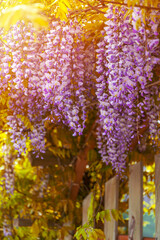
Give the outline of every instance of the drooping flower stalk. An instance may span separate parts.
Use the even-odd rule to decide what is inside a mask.
[[[86,47],[85,41],[82,40],[83,29],[76,23],[71,22],[68,24],[57,22],[52,23],[48,32],[40,32],[36,37],[31,24],[27,25],[22,22],[14,26],[4,37],[6,44],[0,46],[0,53],[2,56],[0,65],[1,71],[0,75],[1,79],[0,90],[2,96],[9,97],[6,106],[8,111],[8,115],[7,119],[12,142],[20,155],[26,148],[26,142],[29,142],[34,150],[43,151],[45,147],[45,121],[48,120],[57,124],[65,124],[72,130],[74,135],[82,134],[90,107],[88,108],[93,99],[98,100],[98,120],[99,125],[98,132],[98,144],[102,157],[107,163],[111,162],[117,171],[122,170],[125,164],[125,160],[129,146],[133,137],[138,134],[139,127],[143,118],[148,118],[150,123],[150,129],[151,137],[154,137],[156,132],[157,110],[156,100],[152,97],[156,95],[158,89],[154,86],[147,90],[147,85],[152,79],[153,75],[152,71],[154,66],[160,60],[153,55],[157,50],[159,41],[157,35],[157,24],[156,20],[154,21],[154,14],[145,14],[148,15],[153,15],[151,18],[146,17],[146,24],[142,21],[137,31],[137,19],[142,19],[141,9],[134,7],[132,18],[126,17],[127,7],[119,7],[110,5],[105,16],[106,20],[103,36],[98,44],[97,51],[97,72],[99,75],[94,83],[94,47]],[[92,94],[92,90],[95,91],[96,95]]]
[[[7,119],[12,142],[15,148],[20,153],[25,152],[27,140],[35,150],[42,151],[45,147],[45,121],[49,120],[54,123],[65,124],[73,131],[73,135],[82,134],[84,128],[88,110],[86,104],[90,98],[91,91],[88,88],[88,84],[91,78],[93,69],[92,62],[86,62],[87,57],[85,51],[90,49],[85,47],[85,43],[82,39],[83,29],[76,23],[72,23],[68,24],[57,22],[52,23],[50,30],[47,32],[42,32],[37,35],[34,34],[34,30],[31,25],[27,25],[22,22],[15,24],[4,38],[8,45],[2,45],[2,54],[7,53],[1,64],[1,77],[3,84],[1,84],[1,93],[8,94],[8,115]]]
[[[159,42],[156,35],[152,36],[152,44],[147,37],[154,34],[151,28],[146,29],[146,25],[142,22],[140,27],[137,31],[135,27],[137,19],[142,17],[140,9],[134,9],[132,22],[129,17],[124,17],[127,11],[127,7],[117,7],[110,5],[105,16],[107,18],[106,25],[104,29],[106,33],[104,37],[98,45],[98,50],[97,58],[99,58],[99,53],[101,53],[100,58],[97,62],[98,66],[97,71],[100,75],[96,82],[101,81],[101,84],[97,83],[97,96],[101,113],[100,118],[100,122],[102,133],[98,131],[99,149],[104,161],[111,162],[116,171],[122,171],[125,165],[125,160],[133,137],[138,134],[138,129],[143,118],[147,117],[151,120],[153,116],[150,111],[155,111],[157,107],[151,92],[146,90],[147,83],[152,80],[152,69],[159,60],[153,56],[154,51],[157,47]],[[152,107],[147,105],[145,101],[148,99],[148,93],[152,95],[149,99],[152,103]],[[105,140],[106,141],[107,151],[102,147]],[[106,97],[104,103],[101,102],[102,96]],[[145,107],[149,110],[148,112],[144,111]],[[101,140],[103,144],[99,144]],[[106,70],[103,69],[105,65]]]

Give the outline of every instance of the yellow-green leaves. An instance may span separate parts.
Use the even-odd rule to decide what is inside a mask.
[[[75,235],[73,236],[78,240],[83,240],[81,239],[88,240],[92,240],[105,239],[105,235],[103,231],[100,229],[94,229],[94,228],[90,226],[91,225],[87,223],[82,226],[78,227]]]
[[[78,227],[75,235],[74,235],[77,240],[82,240],[80,239],[89,240],[87,239],[92,240],[105,239],[105,235],[103,231],[101,229],[97,229],[93,227],[94,219],[94,215],[93,217],[89,219],[89,221],[82,226]],[[96,216],[95,215],[95,219],[97,223],[100,221],[104,223],[104,220],[109,221],[110,221],[113,219],[116,221],[121,220],[122,222],[124,221],[122,215],[118,210],[114,209],[109,209],[102,211],[98,212]]]
[[[68,4],[64,3],[68,1],[59,1],[59,4],[57,5],[59,5],[57,10],[56,17],[58,17],[62,20],[66,20],[67,18],[68,10],[68,6],[67,5],[71,6],[69,4],[68,2]]]
[[[0,27],[4,27],[7,30],[13,25],[17,23],[17,21],[22,20],[28,21],[32,22],[35,28],[39,28],[43,27],[47,28],[48,26],[48,22],[47,17],[41,14],[44,9],[44,5],[42,4],[28,4],[30,5],[24,4],[20,4],[22,5],[12,6],[11,6],[5,9],[1,15],[0,20]]]
[[[106,210],[104,211],[98,212],[96,216],[96,220],[98,223],[99,220],[103,222],[104,224],[104,219],[106,219],[106,221],[111,221],[111,219],[110,210]]]
[[[104,219],[107,221],[111,221],[111,214],[113,218],[116,222],[117,221],[119,220],[123,221],[123,218],[121,213],[116,209],[112,209],[110,210],[108,209],[97,213],[96,218],[97,223],[99,220],[103,222],[104,224]]]
[[[51,15],[53,15],[57,18],[58,18],[63,21],[63,20],[67,20],[68,10],[71,9],[71,1],[67,0],[53,0],[55,1],[51,1],[51,2],[47,7],[50,12],[51,10]]]
[[[94,214],[94,196],[92,192],[91,196],[91,200],[90,203],[87,214],[89,220],[92,219],[92,218]]]
[[[118,210],[114,209],[111,210],[111,212],[113,217],[117,222],[119,218],[119,214]]]
[[[31,231],[34,237],[37,238],[38,238],[39,232],[40,232],[40,228],[38,224],[38,220],[35,220],[32,226],[32,227]]]

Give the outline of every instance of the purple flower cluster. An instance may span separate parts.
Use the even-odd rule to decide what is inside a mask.
[[[159,13],[153,10],[150,14],[150,18],[146,19],[146,24],[143,23],[142,18],[141,12],[139,9],[135,9],[135,11],[133,15],[133,19],[132,23],[135,31],[136,33],[140,32],[141,33],[141,37],[140,42],[143,47],[144,45],[144,51],[140,50],[138,51],[141,51],[141,59],[139,55],[139,59],[144,63],[141,66],[141,75],[138,79],[139,84],[141,89],[139,96],[140,99],[137,105],[138,105],[139,111],[141,116],[149,120],[149,129],[150,135],[154,143],[155,136],[158,135],[158,126],[157,121],[158,123],[159,107],[159,91],[158,86],[154,86],[146,87],[148,83],[149,84],[150,84],[153,78],[153,69],[155,65],[160,63],[159,53],[160,49],[159,50],[158,25],[158,21],[157,21],[155,16]],[[138,14],[141,21],[141,27],[137,30],[135,26]]]
[[[73,136],[80,135],[83,133],[87,116],[93,101],[98,99],[98,114],[99,114],[97,134],[98,146],[103,160],[107,162],[112,162],[114,168],[118,171],[123,169],[125,165],[125,160],[132,138],[138,134],[141,123],[143,119],[148,119],[150,124],[150,134],[153,139],[157,131],[158,108],[155,102],[159,101],[158,97],[158,89],[155,85],[147,89],[147,85],[153,80],[153,67],[160,61],[155,55],[158,48],[159,42],[157,30],[158,25],[155,17],[155,13],[146,14],[146,23],[144,24],[141,10],[138,8],[134,8],[132,17],[126,16],[127,7],[119,7],[110,5],[105,15],[106,19],[103,36],[97,46],[95,62],[95,47],[92,42],[88,47],[85,43],[84,38],[85,34],[77,22],[69,22],[68,24],[61,22],[53,22],[47,32],[43,31],[36,34],[31,24],[26,25],[25,23],[21,22],[12,27],[6,35],[2,33],[4,44],[0,42],[0,52],[1,56],[0,69],[0,89],[1,99],[8,99],[3,103],[8,111],[8,115],[7,119],[11,141],[20,154],[26,150],[26,144],[30,144],[35,150],[43,151],[45,147],[45,121],[48,120],[54,123],[63,124],[67,125],[73,132]],[[95,83],[95,75],[99,74]],[[140,22],[139,27],[137,30],[137,22]],[[96,73],[94,72],[95,66],[96,62]]]
[[[61,121],[68,126],[74,131],[73,135],[81,134],[85,126],[86,112],[85,108],[86,94],[86,89],[83,87],[85,78],[84,55],[84,44],[81,39],[81,34],[82,30],[77,26],[72,23],[66,26],[61,23],[61,27],[58,23],[53,23],[54,31],[52,28],[47,34],[46,44],[44,46],[44,50],[41,56],[44,59],[43,66],[44,71],[43,80],[47,83],[43,90],[46,97],[46,102],[52,106],[52,110],[53,112],[52,116],[53,120],[56,119],[56,121]]]
[[[1,57],[0,66],[0,92],[1,96],[0,100],[7,113],[8,135],[12,143],[14,148],[20,154],[26,151],[27,146],[31,146],[33,150],[44,151],[45,145],[45,121],[48,120],[56,124],[65,124],[73,131],[73,135],[82,134],[85,124],[88,109],[85,105],[92,99],[90,87],[93,86],[90,80],[93,78],[94,64],[94,45],[89,46],[85,46],[85,41],[82,40],[83,31],[76,22],[68,24],[60,22],[53,22],[49,31],[36,33],[31,24],[27,24],[20,22],[13,26],[7,34],[1,33],[4,43],[0,42],[0,53]],[[5,172],[4,174],[5,180],[4,184],[7,194],[13,194],[14,190],[14,165],[8,150],[4,147]],[[3,225],[4,236],[11,236],[13,231],[6,214]],[[39,187],[39,197],[43,197],[48,183],[48,177],[47,175],[42,179],[43,184]]]
[[[36,42],[31,26],[26,27],[24,23],[19,23],[10,30],[7,34],[3,35],[3,39],[6,43],[1,46],[2,51],[1,71],[0,75],[2,83],[5,81],[5,86],[1,85],[0,89],[2,94],[4,93],[8,94],[7,99],[8,115],[7,119],[9,127],[10,136],[15,148],[19,151],[20,155],[25,150],[26,146],[26,141],[29,137],[33,146],[33,147],[38,146],[39,150],[44,148],[44,132],[43,117],[45,113],[44,108],[45,103],[43,99],[40,95],[41,90],[41,86],[39,87],[40,82],[36,82],[39,80],[40,69],[39,66],[41,61],[39,51],[40,51],[38,39]]]
[[[42,151],[45,147],[45,121],[49,120],[54,123],[62,123],[66,125],[73,131],[73,135],[82,134],[85,124],[87,112],[86,105],[91,94],[87,88],[93,75],[93,64],[94,52],[90,48],[85,46],[85,42],[82,39],[83,31],[77,22],[67,24],[60,22],[53,22],[49,31],[36,34],[34,30],[30,24],[27,25],[21,22],[14,25],[7,34],[3,34],[3,39],[5,43],[0,46],[1,61],[0,65],[1,69],[0,76],[1,79],[0,88],[1,95],[7,98],[8,117],[7,118],[11,140],[20,154],[26,150],[26,142],[29,142],[34,149]]]
[[[133,137],[137,135],[140,124],[143,119],[149,119],[150,123],[150,134],[157,133],[157,112],[158,108],[153,97],[157,91],[157,87],[146,88],[147,84],[151,82],[153,76],[152,71],[154,66],[159,62],[159,58],[154,57],[154,54],[158,47],[159,41],[156,30],[157,23],[147,18],[148,24],[141,23],[138,31],[135,27],[138,19],[142,19],[141,9],[134,8],[132,20],[128,17],[124,18],[127,11],[127,7],[117,7],[110,5],[105,16],[107,20],[103,31],[104,37],[98,44],[97,55],[97,71],[100,75],[97,79],[97,89],[96,93],[99,103],[100,119],[97,133],[98,147],[103,160],[107,163],[111,162],[115,171],[123,171],[125,164],[125,160]]]

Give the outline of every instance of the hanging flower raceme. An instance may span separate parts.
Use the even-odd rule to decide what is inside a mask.
[[[53,122],[55,118],[57,121],[62,122],[68,126],[74,131],[74,135],[81,134],[85,126],[86,115],[85,112],[86,91],[83,85],[85,81],[85,76],[84,61],[83,63],[85,53],[84,48],[84,44],[81,39],[82,30],[74,24],[67,25],[55,23],[53,24],[54,30],[52,28],[47,34],[47,41],[44,47],[44,51],[42,54],[42,58],[45,60],[44,65],[44,80],[48,82],[44,89],[47,99],[50,99],[50,103]]]
[[[26,149],[26,141],[29,136],[32,144],[33,142],[33,146],[39,146],[39,150],[40,149],[44,148],[44,132],[36,133],[36,129],[40,128],[41,129],[43,118],[45,114],[44,106],[45,104],[44,100],[41,96],[41,80],[39,77],[41,71],[39,67],[40,63],[40,57],[39,50],[40,52],[39,42],[36,40],[31,26],[27,26],[21,22],[14,26],[7,34],[3,35],[3,40],[8,44],[3,44],[2,49],[8,55],[1,55],[3,56],[1,64],[1,78],[2,82],[6,81],[6,86],[1,86],[1,93],[6,94],[8,111],[8,115],[7,119],[9,127],[9,130],[13,144],[20,154]],[[40,138],[39,144],[34,144],[35,137]],[[32,130],[32,134],[28,135]]]
[[[148,35],[153,35],[153,31],[148,27],[147,31],[145,30],[146,26],[142,22],[140,29],[136,30],[134,26],[137,20],[134,16],[141,18],[141,9],[135,9],[133,15],[133,20],[131,21],[129,17],[124,17],[127,11],[127,7],[117,7],[110,5],[105,16],[107,20],[104,28],[105,36],[98,45],[97,53],[97,71],[100,75],[97,81],[97,92],[96,92],[99,103],[100,113],[100,128],[102,131],[97,132],[100,152],[105,162],[111,162],[116,171],[122,171],[125,165],[125,160],[133,137],[137,135],[142,118],[149,117],[150,112],[146,114],[145,106],[148,95],[147,91],[145,88],[148,82],[152,80],[152,69],[159,59],[153,57],[153,49],[157,48],[159,42],[155,34],[152,44],[148,41]],[[155,101],[153,104],[153,94],[150,90],[151,97],[149,99],[156,108]],[[102,148],[105,141],[107,149]],[[151,106],[147,108],[151,110]],[[152,45],[155,47],[150,47]]]
[[[64,23],[56,22],[52,23],[49,31],[40,33],[36,35],[31,25],[27,25],[22,22],[16,24],[6,35],[2,34],[4,40],[4,44],[0,43],[0,47],[1,61],[0,65],[1,69],[0,75],[1,79],[0,90],[2,98],[8,99],[4,104],[8,112],[7,118],[11,140],[19,153],[25,152],[26,142],[30,143],[34,149],[43,151],[45,144],[44,140],[45,134],[45,121],[49,120],[54,123],[65,124],[73,131],[73,135],[82,134],[89,109],[88,107],[96,97],[98,100],[99,121],[98,136],[98,145],[103,159],[107,162],[112,162],[114,167],[118,171],[124,167],[126,155],[132,138],[138,134],[140,124],[143,118],[148,118],[150,123],[150,133],[153,138],[157,130],[156,126],[157,118],[157,106],[153,97],[157,94],[157,87],[146,88],[152,80],[153,75],[152,71],[154,66],[160,60],[154,56],[158,46],[159,42],[157,35],[157,23],[153,13],[148,15],[152,15],[152,18],[146,18],[146,24],[141,21],[142,17],[140,8],[134,8],[132,18],[126,17],[127,7],[119,7],[110,5],[105,16],[106,21],[101,40],[98,44],[97,51],[97,68],[96,70],[99,76],[95,85],[94,82],[94,43],[87,47],[82,37],[83,31],[77,22]],[[140,18],[141,23],[137,31],[137,22]],[[96,96],[92,94],[92,90],[96,92]]]
[[[104,161],[105,160],[107,162],[106,154],[107,156],[106,147],[108,139],[108,135],[104,133],[105,127],[106,129],[105,123],[107,118],[108,112],[108,105],[109,107],[108,98],[108,91],[107,87],[108,81],[106,74],[107,70],[108,70],[106,66],[107,63],[106,58],[106,48],[105,50],[106,42],[104,37],[98,44],[98,49],[96,50],[97,54],[97,62],[96,60],[97,66],[96,70],[100,75],[98,79],[97,77],[96,92],[97,97],[99,104],[100,118],[99,125],[100,125],[97,130],[97,139],[99,151]],[[104,34],[104,33],[105,32],[101,33]]]
[[[141,62],[140,68],[138,70],[136,77],[141,90],[139,92],[139,100],[138,105],[139,111],[142,117],[149,120],[149,131],[152,139],[154,142],[155,137],[158,133],[158,124],[157,126],[158,118],[158,113],[159,109],[158,104],[159,101],[158,86],[149,86],[153,78],[153,69],[155,65],[160,63],[160,60],[158,56],[160,52],[159,46],[158,29],[158,19],[154,16],[158,16],[158,12],[152,10],[149,15],[148,12],[145,13],[151,17],[145,19],[147,23],[143,24],[141,10],[135,7],[133,14],[133,18],[132,22],[134,30],[137,35],[140,33],[140,40],[141,46],[137,49],[142,53],[138,56],[137,61]],[[141,24],[139,28],[136,28],[136,24],[137,20],[141,20]]]
[[[53,122],[65,124],[73,131],[73,135],[82,134],[85,124],[87,112],[86,105],[89,98],[88,80],[86,80],[88,75],[92,76],[93,67],[89,67],[93,62],[86,62],[85,44],[82,40],[83,31],[76,22],[68,24],[57,22],[52,23],[49,31],[36,34],[31,26],[21,22],[14,25],[7,34],[3,36],[3,40],[7,43],[1,45],[1,53],[2,57],[1,66],[1,82],[0,89],[2,96],[5,94],[7,99],[8,115],[7,119],[11,138],[15,148],[20,154],[26,150],[26,143],[28,140],[34,149],[42,151],[45,147],[44,136],[45,138],[45,121],[49,120]],[[89,55],[93,56],[93,53]],[[86,67],[88,68],[86,72]]]

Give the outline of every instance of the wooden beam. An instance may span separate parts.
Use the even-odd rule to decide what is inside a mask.
[[[14,227],[31,227],[34,221],[35,220],[33,220],[30,218],[16,218],[18,219],[14,219],[13,222]]]
[[[129,240],[141,240],[143,235],[143,167],[142,162],[139,162],[139,163],[132,165],[129,168]]]
[[[105,183],[105,204],[104,206],[105,210],[109,209],[109,210],[113,209],[117,209],[118,210],[119,192],[119,178],[116,176],[114,177]],[[113,217],[112,216],[111,221],[106,221],[105,219],[104,226],[104,231],[106,238],[106,240],[116,240],[118,236],[118,222],[113,219]]]

